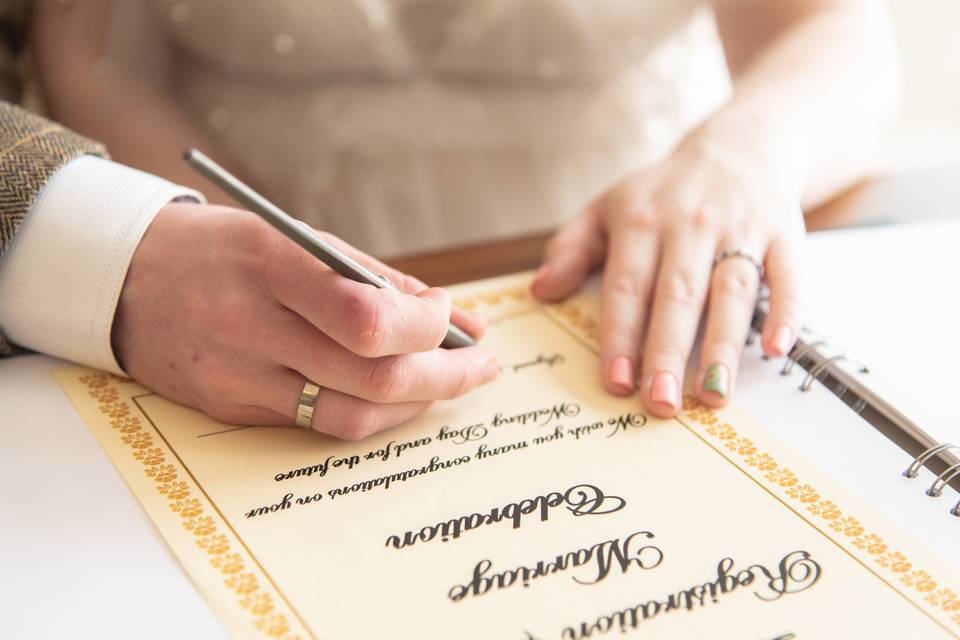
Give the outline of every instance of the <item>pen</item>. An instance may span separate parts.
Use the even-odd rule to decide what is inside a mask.
[[[184,152],[184,159],[190,166],[276,229],[338,273],[354,281],[397,291],[396,287],[388,278],[369,269],[318,236],[310,226],[292,217],[237,178],[197,149],[190,149]],[[440,346],[448,349],[475,345],[475,340],[451,322],[446,335]]]

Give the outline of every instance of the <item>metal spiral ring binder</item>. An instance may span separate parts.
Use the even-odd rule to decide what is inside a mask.
[[[780,373],[785,376],[790,374],[795,364],[799,364],[803,359],[808,357],[820,347],[824,346],[828,346],[828,342],[822,340],[800,345],[799,340],[798,343],[787,357],[787,361],[782,369]]]
[[[799,387],[801,391],[807,392],[812,388],[814,381],[819,380],[824,373],[832,366],[836,363],[843,361],[855,362],[844,354],[838,354],[827,359],[809,369],[808,374]],[[859,373],[869,373],[867,367],[857,362],[859,366]]]
[[[949,443],[942,443],[928,449],[915,458],[911,465],[902,474],[908,478],[916,478],[921,467],[931,458],[942,452],[953,449],[960,449],[960,445]]]
[[[955,449],[960,450],[960,445],[949,443],[942,443],[928,449],[915,458],[909,467],[903,472],[904,476],[911,479],[917,477],[920,469],[927,461],[944,452]],[[945,488],[955,477],[960,476],[960,462],[950,466],[939,474],[930,488],[926,491],[926,495],[933,497],[939,497]],[[952,515],[960,517],[960,501],[949,511]]]
[[[948,485],[960,491],[960,459],[951,452],[960,449],[960,445],[939,443],[906,416],[870,389],[860,378],[869,372],[865,366],[851,359],[824,340],[800,337],[787,357],[787,361],[779,373],[788,376],[796,365],[807,373],[800,387],[801,391],[809,391],[817,380],[886,437],[915,459],[904,475],[914,478],[924,466],[939,476],[932,489],[942,491]],[[761,332],[767,315],[762,305],[757,305],[751,325],[751,337]],[[854,363],[858,369],[852,372],[840,366],[842,362]],[[950,512],[960,518],[960,501]],[[834,353],[823,353],[828,350]]]
[[[945,471],[938,475],[935,481],[927,491],[927,495],[931,497],[939,497],[942,493],[944,489],[952,478],[960,474],[960,462],[950,467]]]

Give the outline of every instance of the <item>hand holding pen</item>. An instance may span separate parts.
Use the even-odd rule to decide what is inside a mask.
[[[500,367],[494,355],[479,345],[450,349],[436,348],[447,338],[452,322],[463,330],[468,341],[481,336],[485,327],[481,319],[453,308],[449,294],[392,269],[330,235],[312,230],[308,234],[372,275],[385,277],[394,286],[372,286],[342,276],[252,213],[220,206],[174,203],[163,208],[147,230],[135,254],[121,294],[113,334],[114,350],[127,373],[149,388],[180,403],[197,408],[226,423],[244,425],[295,425],[309,381],[319,388],[305,403],[312,408],[310,428],[339,437],[357,439],[409,420],[436,400],[458,396],[496,377]]]

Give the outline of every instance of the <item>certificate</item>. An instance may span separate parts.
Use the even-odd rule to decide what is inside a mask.
[[[225,425],[169,401],[128,380],[78,367],[57,372],[60,382],[210,606],[235,637],[572,639],[609,637],[720,638],[960,637],[960,581],[955,570],[734,409],[710,410],[689,397],[677,418],[664,421],[644,414],[636,398],[615,398],[603,391],[597,377],[597,301],[587,293],[557,306],[542,306],[528,295],[529,275],[521,274],[453,288],[457,304],[485,314],[492,323],[483,343],[498,354],[503,368],[499,379],[461,398],[437,403],[412,422],[359,442],[341,441],[302,429]]]

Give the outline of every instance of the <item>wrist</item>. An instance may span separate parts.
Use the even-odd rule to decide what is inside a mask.
[[[136,170],[92,156],[83,156],[68,163],[51,177],[33,203],[13,243],[0,259],[0,323],[7,338],[19,345],[90,366],[115,372],[122,372],[113,352],[111,331],[116,307],[130,262],[144,233],[159,209],[172,200],[185,195],[199,200],[199,194]]]
[[[678,149],[689,150],[735,162],[746,170],[764,175],[783,192],[800,199],[806,179],[808,164],[803,146],[789,128],[785,128],[775,119],[754,113],[746,113],[729,104],[686,135]]]

